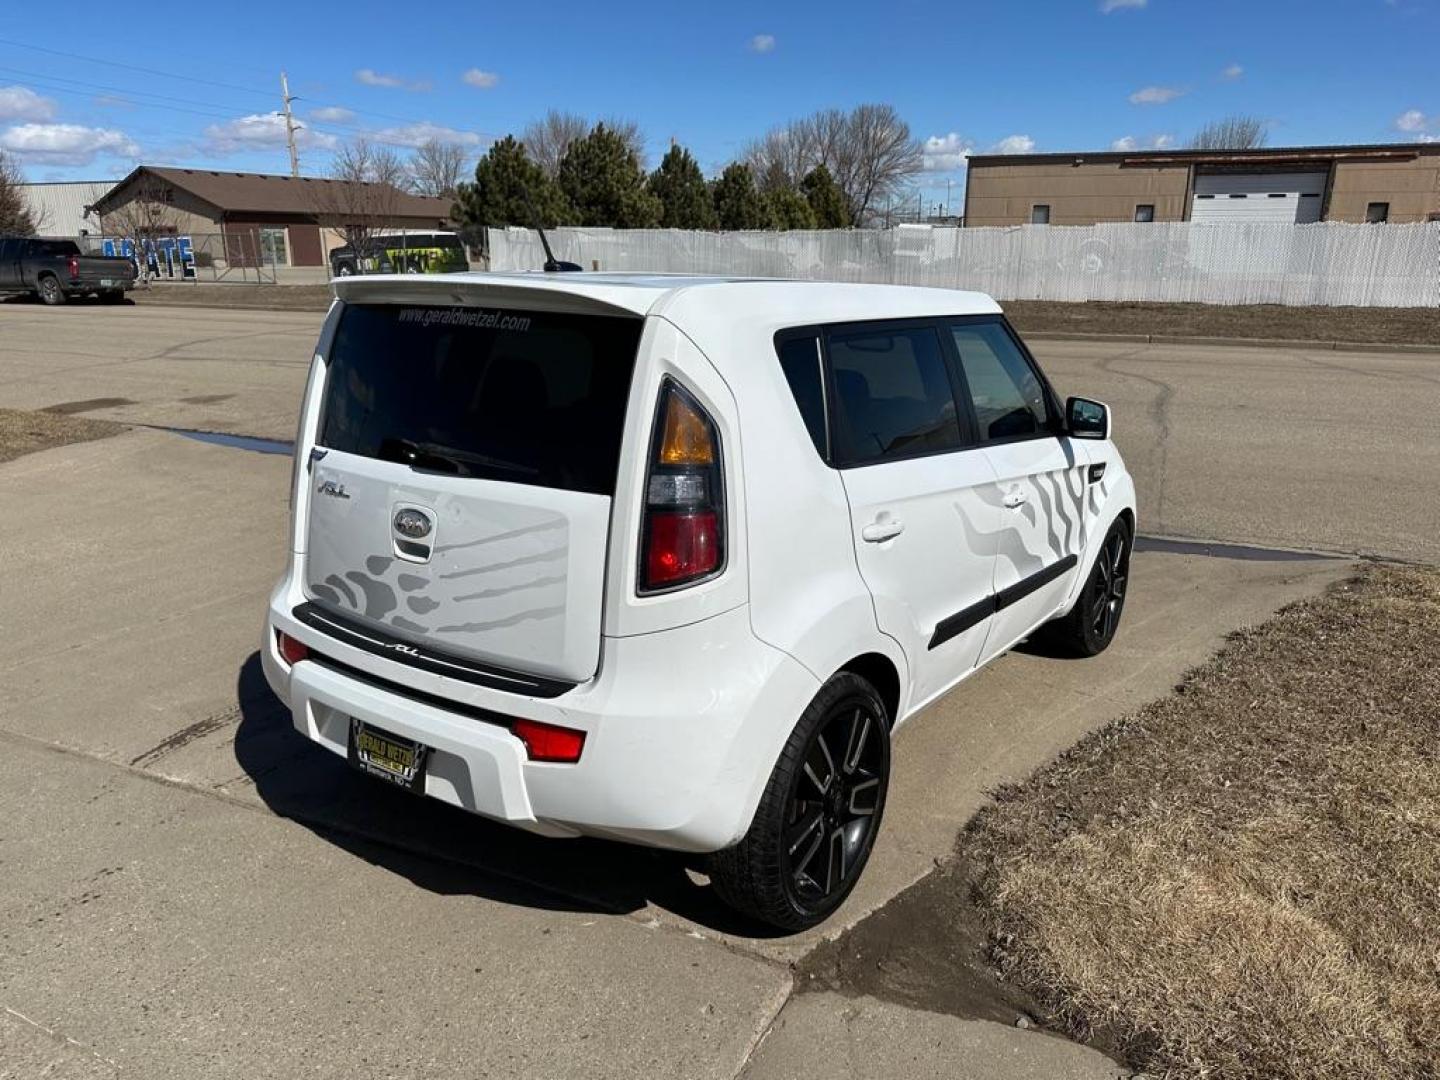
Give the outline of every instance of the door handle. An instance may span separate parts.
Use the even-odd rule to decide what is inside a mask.
[[[905,527],[902,521],[895,519],[886,519],[871,523],[861,530],[861,536],[866,542],[875,543],[881,543],[897,536],[903,532]]]
[[[1017,487],[1006,494],[1003,498],[1003,505],[1007,508],[1017,508],[1025,504],[1028,500],[1028,495],[1021,489]]]

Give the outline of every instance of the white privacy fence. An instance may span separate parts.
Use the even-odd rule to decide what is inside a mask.
[[[1034,226],[965,229],[914,227],[868,230],[712,233],[675,230],[554,229],[548,235],[557,258],[600,270],[715,274],[922,285],[984,291],[1000,300],[1097,300],[1390,307],[1440,306],[1440,224],[1199,224],[1179,222],[1078,227]],[[529,229],[489,230],[492,270],[539,269],[545,260],[537,235]]]

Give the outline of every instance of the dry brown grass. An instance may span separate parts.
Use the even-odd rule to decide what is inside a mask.
[[[1178,1077],[1367,1078],[1440,1077],[1440,571],[1374,567],[1326,596],[1294,606],[1259,628],[1244,631],[1172,695],[1085,741],[1021,786],[1006,790],[961,839],[966,856],[981,867],[978,891],[999,945],[1001,970],[1053,1009],[1053,1019],[1081,1036],[1096,1033],[1150,1071]]]
[[[1002,306],[1020,332],[1143,334],[1248,339],[1274,339],[1422,345],[1440,351],[1440,309],[1417,308],[1293,307],[1274,305],[1223,305],[1125,302],[1070,303],[1047,301],[1006,301]]]
[[[56,413],[0,408],[0,462],[8,461],[26,454],[73,442],[87,441],[110,436],[126,429],[123,424]]]

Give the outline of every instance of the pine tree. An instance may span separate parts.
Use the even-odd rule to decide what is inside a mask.
[[[651,175],[648,182],[648,189],[661,203],[661,215],[659,223],[662,227],[695,230],[714,229],[717,224],[715,209],[707,186],[698,164],[688,150],[678,145],[672,145],[659,166]]]
[[[801,182],[801,190],[814,214],[815,228],[822,229],[849,228],[852,223],[852,218],[844,196],[827,167],[821,163],[806,175]]]
[[[769,228],[784,230],[807,230],[816,228],[816,216],[808,201],[799,193],[789,187],[778,187],[772,189],[763,196],[771,220]]]
[[[661,201],[647,189],[646,176],[633,149],[619,133],[601,122],[587,135],[571,144],[561,160],[558,172],[558,185],[573,207],[580,225],[631,228],[652,228],[661,220]]]
[[[768,228],[771,223],[769,209],[756,189],[750,167],[741,163],[731,163],[714,185],[712,194],[719,226],[722,230],[752,230]]]
[[[574,214],[560,190],[526,154],[523,144],[510,135],[492,145],[476,165],[473,183],[460,183],[453,215],[467,234],[480,233],[483,229],[511,226],[531,227],[538,223],[547,228],[574,222]]]

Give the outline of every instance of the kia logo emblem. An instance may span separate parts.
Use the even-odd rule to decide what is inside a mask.
[[[406,508],[397,512],[394,519],[393,524],[395,531],[405,537],[412,539],[419,539],[428,536],[432,529],[432,522],[428,515],[418,510]]]

